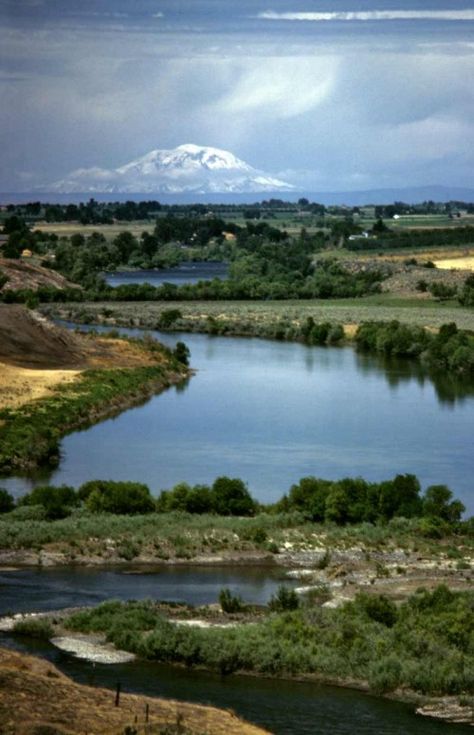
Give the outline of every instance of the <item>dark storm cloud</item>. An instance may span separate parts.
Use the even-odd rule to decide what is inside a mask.
[[[283,173],[306,187],[328,189],[428,183],[471,184],[474,143],[473,56],[474,4],[452,0],[413,1],[359,0],[338,2],[336,15],[333,2],[276,0],[272,2],[217,0],[85,0],[81,2],[57,0],[1,0],[0,127],[3,155],[0,189],[12,189],[17,171],[34,173],[39,180],[52,179],[83,165],[117,166],[154,148],[193,142],[228,148],[257,167]]]

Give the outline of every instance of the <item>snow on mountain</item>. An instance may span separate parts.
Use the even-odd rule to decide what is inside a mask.
[[[275,191],[292,191],[293,186],[254,168],[230,152],[221,149],[190,144],[184,144],[170,150],[160,149],[153,150],[142,157],[118,168],[109,170],[96,167],[74,171],[62,180],[41,188],[50,192],[67,193],[173,193],[193,192],[198,194],[205,193],[237,193]]]

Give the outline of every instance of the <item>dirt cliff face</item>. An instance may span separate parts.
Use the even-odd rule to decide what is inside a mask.
[[[75,333],[54,324],[45,317],[22,306],[14,305],[0,304],[0,363],[12,366],[36,369],[71,369],[133,367],[148,365],[155,365],[165,359],[161,353],[151,353],[128,341]]]
[[[59,289],[63,289],[71,287],[81,288],[70,282],[60,274],[54,271],[39,265],[19,259],[9,259],[0,257],[0,273],[7,277],[8,279],[0,290],[5,291],[9,290],[14,291],[22,289],[30,289],[34,291],[41,287],[49,287]]]
[[[21,306],[0,304],[0,361],[24,367],[56,368],[61,367],[77,367],[84,359],[84,348],[79,339],[73,334],[54,325],[43,317]]]

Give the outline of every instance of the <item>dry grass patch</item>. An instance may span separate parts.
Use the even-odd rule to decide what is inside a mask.
[[[110,690],[76,684],[48,662],[4,649],[0,649],[0,679],[2,695],[0,699],[0,735],[33,735],[40,732],[57,735],[82,735],[86,733],[97,735],[122,735],[126,727],[135,727],[140,735],[146,731],[157,735],[163,727],[176,725],[179,721],[184,731],[199,735],[266,735],[264,730],[244,722],[229,712],[205,706],[121,693],[119,707],[115,707],[115,693]],[[145,714],[147,704],[149,709],[149,726],[145,729]]]
[[[74,370],[30,369],[11,366],[0,362],[0,408],[16,409],[22,405],[41,398],[48,397],[59,384],[74,382],[80,371]]]

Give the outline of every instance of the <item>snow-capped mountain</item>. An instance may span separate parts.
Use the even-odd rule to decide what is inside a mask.
[[[228,151],[217,148],[186,144],[170,150],[157,149],[132,162],[111,170],[96,167],[76,170],[63,179],[40,189],[52,192],[65,193],[174,193],[192,192],[197,194],[206,193],[231,193],[291,191],[293,186],[254,168]]]

